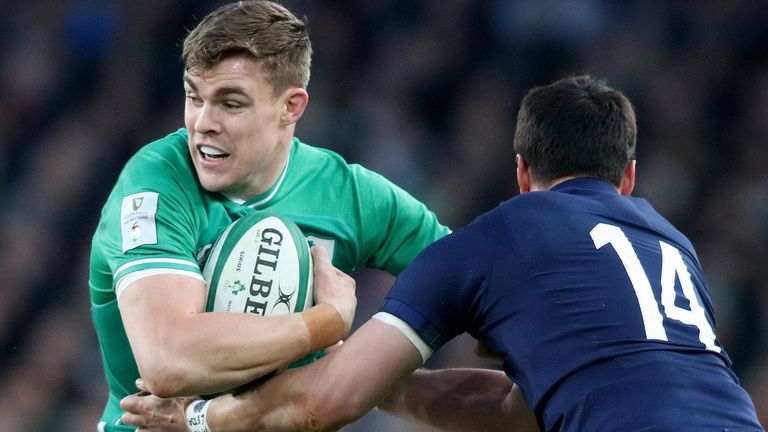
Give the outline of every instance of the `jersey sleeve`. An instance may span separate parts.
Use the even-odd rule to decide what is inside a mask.
[[[112,289],[121,289],[139,278],[155,274],[172,273],[188,275],[203,280],[195,255],[198,227],[201,221],[195,210],[196,203],[194,198],[196,190],[193,180],[185,178],[185,173],[165,155],[150,151],[143,151],[129,161],[119,178],[103,210],[95,236],[93,255],[99,255],[104,272],[112,273]]]
[[[421,251],[436,240],[443,237],[451,231],[440,223],[435,214],[410,194],[380,175],[357,165],[352,165],[352,170],[358,184],[361,206],[363,233],[362,231],[364,261],[367,267],[384,270],[397,276],[413,259]]]
[[[490,259],[487,245],[489,240],[483,225],[476,221],[471,224],[455,232],[427,247],[399,276],[381,306],[380,312],[392,315],[408,325],[431,350],[436,350],[454,337],[470,329],[479,309],[484,285],[486,283]]]

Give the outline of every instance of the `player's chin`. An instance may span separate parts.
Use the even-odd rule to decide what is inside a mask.
[[[230,187],[230,183],[224,178],[220,175],[211,174],[206,172],[203,170],[198,170],[198,175],[199,181],[202,187],[207,191],[212,193],[219,192],[224,192]]]

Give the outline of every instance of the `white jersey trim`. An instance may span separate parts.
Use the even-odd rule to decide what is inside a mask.
[[[181,259],[171,258],[151,258],[147,259],[141,259],[129,262],[119,267],[114,273],[114,275],[117,275],[131,267],[155,262],[156,263],[163,263],[185,265],[192,267],[199,270],[199,268],[196,262]]]
[[[434,351],[427,343],[425,343],[412,327],[404,321],[397,317],[386,312],[378,312],[372,317],[396,328],[401,331],[402,334],[407,337],[420,353],[422,358],[422,364],[424,364]]]
[[[151,276],[167,274],[172,274],[190,276],[204,283],[205,281],[203,277],[197,272],[178,269],[156,268],[152,269],[149,269],[137,271],[129,274],[121,278],[116,285],[116,295],[118,299],[125,290],[132,284],[137,281]]]
[[[289,154],[285,166],[272,191],[268,196],[247,206],[252,208],[265,203],[272,199],[277,192],[278,192],[286,175],[287,171],[290,161],[290,152]]]

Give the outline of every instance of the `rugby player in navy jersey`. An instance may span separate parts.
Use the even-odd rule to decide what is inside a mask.
[[[731,369],[731,361],[716,337],[712,301],[699,260],[689,240],[654,210],[646,200],[629,196],[634,187],[636,127],[634,109],[626,97],[601,81],[582,75],[531,90],[522,102],[516,129],[517,177],[521,193],[424,250],[398,278],[377,315],[328,356],[308,366],[282,374],[241,395],[185,403],[135,395],[123,400],[123,408],[149,431],[173,430],[148,414],[164,413],[179,422],[202,423],[215,432],[246,430],[322,430],[339,428],[377,405],[401,416],[449,430],[493,431],[510,430],[589,431],[762,431],[752,402]],[[477,370],[413,371],[446,342],[465,331],[477,338],[484,352],[499,356],[506,374]],[[326,259],[319,255],[318,272],[333,270]],[[350,284],[348,277],[336,274],[335,284]],[[533,422],[525,405],[536,415]]]

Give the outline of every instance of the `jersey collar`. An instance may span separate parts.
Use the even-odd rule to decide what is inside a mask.
[[[592,177],[580,177],[571,179],[558,184],[551,188],[549,191],[567,193],[578,193],[579,191],[601,193],[606,193],[608,192],[617,193],[615,186],[608,181],[603,179]]]

